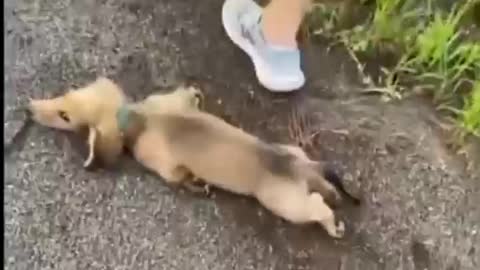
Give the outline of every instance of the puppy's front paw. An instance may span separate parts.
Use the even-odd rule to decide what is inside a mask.
[[[339,239],[339,238],[343,238],[343,237],[345,234],[345,224],[342,222],[344,221],[338,221],[338,224],[336,224],[333,230],[329,230],[328,233],[331,237]]]

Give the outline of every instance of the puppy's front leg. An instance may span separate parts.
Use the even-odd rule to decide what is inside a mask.
[[[306,206],[310,214],[310,218],[315,221],[321,224],[325,229],[329,235],[335,238],[343,238],[345,231],[345,227],[343,221],[336,221],[335,215],[333,211],[324,201],[323,197],[318,193],[314,192],[309,195],[308,203]]]

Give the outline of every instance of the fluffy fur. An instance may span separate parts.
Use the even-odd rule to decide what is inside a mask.
[[[319,222],[332,237],[343,237],[344,227],[342,222],[337,223],[333,212],[324,199],[335,205],[341,199],[336,189],[322,176],[323,164],[309,159],[300,147],[266,143],[213,115],[198,110],[169,112],[153,114],[147,114],[126,105],[119,110],[117,116],[126,144],[137,160],[146,167],[162,176],[169,185],[180,185],[188,181],[190,175],[194,175],[209,184],[231,192],[254,197],[268,209],[274,213],[294,223]]]

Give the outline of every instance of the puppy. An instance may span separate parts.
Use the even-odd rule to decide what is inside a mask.
[[[213,115],[199,110],[169,112],[158,114],[147,114],[128,106],[122,106],[117,113],[118,124],[126,144],[137,160],[147,168],[157,173],[171,185],[183,184],[191,173],[209,184],[231,192],[254,197],[269,210],[293,223],[303,223],[316,222],[321,224],[332,237],[341,238],[344,233],[344,224],[340,220],[337,224],[333,211],[323,199],[333,204],[340,202],[339,192],[320,173],[324,168],[322,163],[310,160],[300,148],[291,146],[266,143]]]
[[[109,166],[116,162],[118,156],[122,153],[123,145],[115,119],[115,114],[119,107],[127,101],[126,97],[121,88],[112,81],[103,77],[101,77],[93,82],[76,90],[69,90],[64,95],[49,99],[32,99],[29,103],[28,108],[34,121],[42,125],[53,128],[70,131],[79,132],[88,127],[89,133],[95,131],[97,134],[89,134],[89,141],[96,141],[96,151],[102,163]],[[85,164],[91,159],[90,154]]]

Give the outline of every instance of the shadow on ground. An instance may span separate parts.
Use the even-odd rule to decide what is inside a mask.
[[[299,93],[274,96],[258,86],[250,63],[243,53],[229,42],[220,24],[221,1],[84,0],[20,1],[6,0],[4,13],[5,29],[5,145],[11,150],[5,153],[5,269],[422,269],[478,269],[480,256],[478,230],[480,194],[478,176],[465,173],[460,162],[448,153],[434,127],[435,116],[421,100],[408,100],[398,104],[383,104],[375,97],[361,96],[354,66],[341,49],[306,46],[304,55],[309,84]],[[16,109],[28,96],[49,97],[63,92],[67,87],[85,84],[99,75],[106,75],[120,83],[132,98],[139,99],[157,90],[190,80],[202,87],[208,102],[206,109],[245,129],[266,139],[303,145],[312,157],[333,162],[343,171],[349,189],[362,195],[364,207],[344,210],[339,214],[347,220],[348,238],[338,241],[330,239],[319,226],[293,226],[271,215],[252,200],[218,192],[213,200],[169,189],[156,177],[147,173],[132,161],[125,158],[121,171],[85,172],[81,166],[83,152],[76,141],[65,134],[28,124]]]

